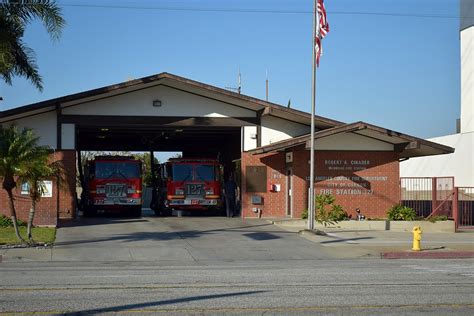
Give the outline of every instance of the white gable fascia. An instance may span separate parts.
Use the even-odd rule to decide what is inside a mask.
[[[269,115],[262,117],[261,124],[262,125],[261,132],[261,146],[269,145],[269,144],[288,139],[305,134],[310,133],[310,126],[305,125],[294,122],[276,117]]]
[[[7,126],[11,124],[15,124],[19,129],[27,128],[32,129],[36,135],[40,137],[39,141],[39,145],[52,147],[51,148],[56,150],[57,136],[57,115],[55,111],[24,117],[11,121],[7,123],[2,123],[2,125]]]
[[[341,133],[317,139],[316,138],[315,145],[316,150],[329,150],[352,151],[393,151],[394,149],[393,144],[388,143],[374,139],[364,136],[352,133]]]
[[[215,117],[256,117],[256,112],[233,105],[172,88],[164,86],[156,86],[115,96],[92,101],[63,108],[62,115],[98,115],[131,116],[152,116]],[[161,107],[153,107],[153,100],[161,101]]]

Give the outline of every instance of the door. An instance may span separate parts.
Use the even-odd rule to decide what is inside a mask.
[[[291,168],[290,168],[286,170],[286,216],[291,217],[292,217],[293,211],[293,201],[292,197],[293,193],[293,173]]]

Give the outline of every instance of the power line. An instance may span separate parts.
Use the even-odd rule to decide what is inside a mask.
[[[115,5],[88,4],[60,4],[60,6],[65,7],[100,9],[114,9],[133,10],[168,11],[181,11],[198,12],[231,13],[241,13],[264,14],[312,14],[312,11],[306,10],[279,10],[257,9],[252,9],[236,8],[232,9],[220,8],[207,8],[185,7],[170,7],[148,6]],[[474,16],[445,15],[439,14],[417,14],[390,12],[374,12],[352,11],[334,11],[328,10],[328,13],[334,15],[356,15],[379,16],[404,17],[421,18],[455,19],[464,18],[474,18]],[[28,5],[27,3],[17,5]]]

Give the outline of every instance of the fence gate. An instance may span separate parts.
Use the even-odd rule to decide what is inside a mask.
[[[437,178],[423,177],[405,177],[400,179],[400,199],[401,205],[407,206],[412,208],[417,212],[417,216],[427,218],[434,216],[439,216],[444,215],[451,218],[453,217],[454,185],[454,177],[441,177]]]
[[[464,229],[469,228],[474,230],[474,187],[456,187],[457,194],[458,206],[457,213],[458,211],[458,227]]]
[[[435,178],[427,177],[402,177],[400,180],[400,204],[414,209],[419,217],[428,218],[435,216],[447,216],[448,218],[456,220],[456,227],[463,229],[474,229],[474,187],[454,187],[454,177],[439,177]]]

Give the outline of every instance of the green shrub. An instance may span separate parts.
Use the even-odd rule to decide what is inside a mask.
[[[333,221],[337,222],[345,220],[349,218],[348,214],[343,210],[342,206],[338,205],[332,205],[330,212],[330,216]]]
[[[438,216],[434,216],[429,218],[428,221],[433,222],[431,223],[435,223],[437,221],[447,221],[448,219],[449,218],[445,215],[442,215]]]
[[[343,210],[342,206],[335,204],[335,197],[331,195],[327,194],[328,195],[317,195],[315,199],[316,201],[316,215],[315,220],[325,226],[336,223],[340,221],[345,220],[349,218],[348,214]],[[301,215],[301,219],[308,219],[308,209],[304,209]]]
[[[411,221],[415,220],[416,216],[416,214],[415,210],[409,207],[397,204],[397,205],[392,206],[387,213],[388,219],[391,220],[396,220]]]
[[[4,215],[0,215],[0,227],[12,227],[13,225],[11,218]],[[27,223],[21,220],[17,220],[18,227],[19,226],[26,226]]]
[[[335,200],[335,196],[328,194],[322,194],[316,196],[316,221],[326,226],[329,224],[333,224],[348,217],[347,213],[344,211],[340,205],[334,204]]]

